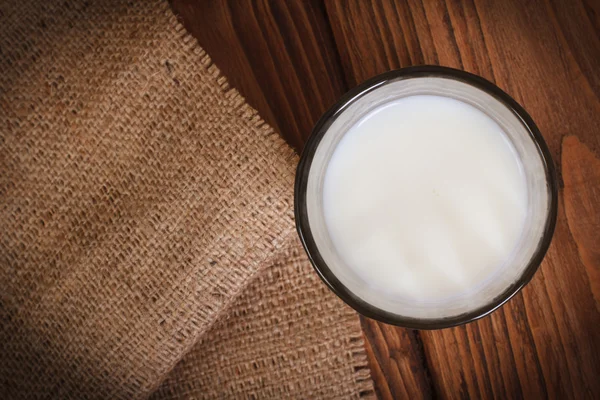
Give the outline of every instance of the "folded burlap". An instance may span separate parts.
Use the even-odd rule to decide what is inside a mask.
[[[155,398],[239,397],[356,397],[373,394],[357,316],[324,288],[299,249],[294,230],[292,186],[296,156],[225,81],[197,43],[178,25],[166,2],[9,0],[0,3],[0,319],[0,398],[144,398],[154,393]]]
[[[180,362],[154,395],[152,399],[179,398],[281,398],[292,397],[305,399],[324,398],[356,398],[372,394],[372,386],[357,316],[349,307],[342,306],[322,283],[309,264],[298,240],[294,239],[288,248],[279,254],[275,262],[249,286],[231,309],[228,318],[218,322]]]

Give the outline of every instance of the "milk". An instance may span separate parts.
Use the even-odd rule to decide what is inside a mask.
[[[527,189],[522,167],[510,142],[501,128],[488,116],[471,105],[447,97],[428,95],[412,95],[386,104],[367,114],[346,133],[335,149],[326,170],[323,189],[323,207],[326,226],[335,249],[343,261],[369,286],[386,294],[423,302],[438,301],[457,297],[474,290],[499,274],[520,239],[526,217],[527,203]]]

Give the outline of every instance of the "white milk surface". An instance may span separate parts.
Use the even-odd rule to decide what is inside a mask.
[[[323,201],[325,220],[333,245],[344,262],[368,285],[387,294],[424,302],[437,301],[469,293],[498,273],[518,242],[525,222],[527,206],[527,188],[521,165],[512,146],[499,125],[475,107],[454,99],[430,95],[408,96],[387,104],[369,113],[347,132],[336,148],[327,168],[324,184]]]

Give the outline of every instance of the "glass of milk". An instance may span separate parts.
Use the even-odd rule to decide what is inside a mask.
[[[364,315],[390,323],[418,329],[433,329],[454,326],[485,316],[499,307],[516,293],[532,278],[549,246],[555,225],[557,208],[557,188],[555,172],[549,152],[538,129],[528,114],[509,96],[490,82],[469,73],[443,67],[419,66],[386,73],[364,83],[348,93],[320,119],[305,148],[297,171],[295,194],[296,223],[300,237],[314,267],[326,284],[344,301]]]

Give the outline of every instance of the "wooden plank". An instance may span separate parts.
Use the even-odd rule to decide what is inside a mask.
[[[434,391],[424,356],[422,345],[416,331],[405,329],[400,329],[363,317],[362,322],[364,335],[367,339],[366,346],[373,380],[378,397],[382,399],[396,399],[400,398],[413,399],[427,399],[433,397]]]
[[[599,177],[597,158],[600,151],[600,109],[597,68],[599,59],[597,7],[581,1],[570,2],[467,0],[408,1],[376,0],[370,2],[338,0],[326,0],[327,10],[347,81],[354,84],[387,70],[423,62],[460,68],[481,75],[497,84],[523,104],[540,127],[565,178],[561,183],[559,216],[554,242],[536,277],[522,292],[492,316],[466,326],[446,330],[416,333],[421,338],[437,396],[446,397],[476,397],[591,398],[600,396],[600,365],[598,358],[600,351],[598,296],[600,262],[599,257],[598,218],[600,214]],[[392,376],[394,371],[381,362],[381,374]]]
[[[301,149],[314,124],[326,109],[333,104],[346,89],[323,6],[320,1],[256,1],[242,0],[238,1],[202,0],[172,0],[172,7],[189,32],[195,36],[233,86],[238,89],[251,105],[259,111],[260,115],[297,149]]]
[[[600,158],[574,136],[568,136],[563,140],[562,153],[562,162],[565,203],[565,212],[569,226],[587,272],[596,304],[596,309],[600,310],[600,263],[600,215],[597,201],[600,197]]]

